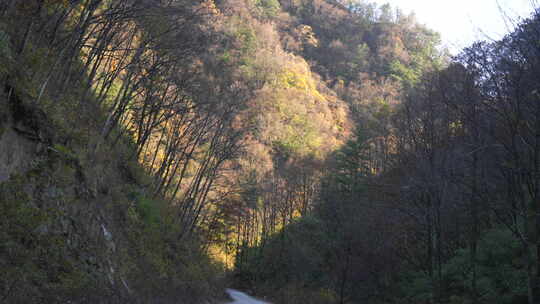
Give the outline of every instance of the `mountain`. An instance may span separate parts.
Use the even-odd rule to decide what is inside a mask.
[[[0,300],[9,303],[223,303],[225,286],[237,285],[281,303],[385,303],[481,301],[515,303],[534,300],[537,260],[531,253],[538,246],[534,235],[537,189],[536,101],[536,38],[537,16],[525,21],[502,41],[475,44],[453,59],[439,46],[439,35],[398,9],[365,1],[303,0],[70,0],[0,0],[0,264],[5,275],[0,278]],[[493,254],[501,267],[488,262]]]
[[[225,264],[243,244],[256,244],[311,209],[329,156],[348,140],[356,123],[376,123],[393,108],[401,87],[411,84],[434,54],[437,36],[408,17],[386,6],[379,8],[371,4],[316,1],[156,1],[134,0],[37,1],[1,1],[0,49],[2,93],[0,110],[0,190],[2,233],[1,264],[6,274],[2,280],[2,298],[10,302],[102,302],[163,301],[181,298],[187,303],[220,297],[222,281],[215,280],[222,266],[209,256],[217,254]]]

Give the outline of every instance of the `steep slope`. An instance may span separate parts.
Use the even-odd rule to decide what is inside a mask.
[[[167,40],[156,41],[153,37],[162,36],[164,31],[176,35],[166,26],[179,26],[164,22],[154,28],[144,24],[157,16],[157,12],[167,10],[170,18],[188,18],[193,8],[183,4],[171,7],[133,1],[110,2],[96,1],[1,1],[0,6],[0,78],[2,89],[0,101],[0,267],[3,273],[0,279],[0,301],[4,303],[150,303],[209,303],[222,295],[222,288],[217,278],[221,270],[205,253],[194,232],[188,237],[186,231],[189,226],[179,224],[180,208],[168,202],[156,184],[163,182],[153,172],[159,168],[137,161],[145,140],[157,136],[149,131],[159,125],[161,132],[183,114],[194,122],[199,118],[178,101],[189,99],[193,110],[196,99],[201,100],[199,114],[206,122],[215,121],[204,111],[205,103],[194,89],[179,96],[157,71],[170,71],[172,63],[161,69],[167,56],[157,54],[156,48],[165,49]],[[189,56],[197,47],[179,49],[186,61],[174,63],[186,70],[193,67],[195,59]],[[207,137],[199,135],[195,153],[204,154]],[[160,94],[172,96],[158,103]],[[186,39],[198,40],[197,31]],[[197,124],[197,130],[212,131]],[[204,161],[204,157],[192,157],[198,162]],[[202,73],[193,74],[191,81]]]

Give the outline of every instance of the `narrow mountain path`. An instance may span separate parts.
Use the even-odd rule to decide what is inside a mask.
[[[226,291],[234,301],[229,303],[230,304],[270,304],[270,303],[257,300],[253,298],[242,292],[232,289],[227,289]]]

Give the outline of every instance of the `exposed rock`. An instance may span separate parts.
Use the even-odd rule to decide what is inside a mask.
[[[19,135],[11,128],[6,128],[4,132],[0,136],[0,182],[6,181],[14,173],[25,173],[31,166],[31,161],[36,158],[37,147],[36,143],[26,138]]]

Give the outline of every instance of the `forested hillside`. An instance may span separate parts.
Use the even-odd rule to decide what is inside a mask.
[[[398,9],[368,1],[318,0],[28,0],[0,0],[0,270],[0,303],[223,303],[226,285],[247,289],[278,303],[537,303],[540,298],[540,106],[538,89],[540,85],[540,15],[534,14],[501,41],[476,43],[451,59],[440,45],[440,36]]]

